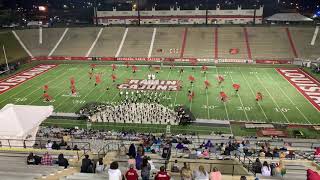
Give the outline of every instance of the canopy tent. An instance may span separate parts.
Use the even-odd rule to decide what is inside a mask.
[[[34,143],[31,141],[27,141],[28,144],[23,144],[23,140],[35,140],[35,138],[38,128],[42,121],[43,121],[52,114],[53,110],[53,106],[40,106],[18,105],[8,104],[0,110],[0,124],[1,122],[0,131],[0,141],[2,145],[9,145],[9,143],[7,139],[11,139],[10,144],[12,146],[19,146],[23,147],[25,145],[29,146]]]
[[[314,21],[310,18],[304,16],[298,13],[278,13],[276,14],[275,14],[271,16],[266,18],[267,21],[278,22],[310,22]]]

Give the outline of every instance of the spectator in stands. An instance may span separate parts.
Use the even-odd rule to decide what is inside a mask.
[[[130,167],[130,165],[134,165],[132,166],[135,167],[136,163],[135,157],[134,159],[131,155],[128,160],[128,167]]]
[[[74,145],[73,150],[78,151],[79,149],[77,145]]]
[[[180,172],[180,168],[178,164],[178,162],[179,161],[175,160],[171,167],[171,172]]]
[[[64,155],[61,153],[60,155],[59,153],[57,164],[60,166],[62,166],[66,169],[69,165],[68,161],[65,157],[64,159]]]
[[[170,180],[170,178],[169,174],[165,171],[165,167],[163,165],[162,167],[161,165],[160,170],[157,174],[156,173],[155,180]]]
[[[181,174],[181,180],[192,180],[193,174],[192,176],[192,172],[190,168],[189,163],[188,165],[185,161],[184,164],[183,168],[181,168],[180,176]]]
[[[35,165],[35,157],[33,153],[29,153],[28,157],[27,158],[27,164],[30,165]]]
[[[61,139],[60,143],[59,144],[60,148],[61,147],[67,146],[67,143],[63,140],[65,139]]]
[[[282,177],[282,172],[283,174],[285,170],[285,166],[282,160],[280,160],[278,164],[276,166],[274,170],[274,176]]]
[[[247,180],[246,176],[242,176],[241,175],[240,180]]]
[[[137,154],[140,154],[140,156],[144,156],[145,152],[143,144],[140,144],[137,148]]]
[[[126,173],[125,175],[126,179],[127,180],[138,180],[139,177],[137,172],[134,168],[134,165],[130,164],[129,169]]]
[[[151,166],[148,162],[148,158],[146,157],[144,157],[142,162],[141,169],[141,174],[142,180],[149,180],[150,174]]]
[[[52,148],[54,150],[59,150],[60,148],[59,143],[58,145],[56,141],[53,141]]]
[[[214,167],[212,171],[212,173],[211,171],[209,178],[210,176],[210,180],[222,180],[222,176],[220,171],[215,167]]]
[[[67,144],[66,150],[71,150],[71,147],[68,145]]]
[[[50,156],[48,152],[47,152],[42,156],[41,163],[43,165],[47,165],[51,166],[53,164],[53,160],[51,154]]]
[[[202,157],[206,159],[209,159],[210,157],[209,150],[208,152],[207,146],[202,152]]]
[[[121,156],[125,156],[127,151],[127,149],[124,144],[121,144],[120,148],[119,146],[119,155]]]
[[[262,164],[259,158],[256,158],[256,160],[252,165],[253,171],[256,173],[261,173],[262,168]]]
[[[213,146],[213,145],[211,141],[212,140],[208,140],[206,144],[205,143],[204,147],[209,148]]]
[[[104,159],[100,158],[99,159],[97,162],[95,171],[96,173],[100,173],[104,172],[105,168],[105,166],[103,162],[103,160]]]
[[[46,146],[45,146],[47,150],[52,150],[52,145],[51,140],[48,140]]]
[[[126,154],[130,157],[131,155],[134,159],[136,156],[136,149],[134,144],[132,143],[129,148],[128,154]]]
[[[93,164],[91,160],[90,158],[89,160],[89,155],[86,154],[84,159],[82,160],[81,171],[83,173],[93,173]]]
[[[121,171],[117,168],[119,167],[118,162],[115,161],[110,164],[110,169],[108,171],[109,179],[112,180],[122,180],[122,176]]]
[[[271,176],[271,169],[267,162],[268,161],[264,161],[263,165],[261,170],[262,176]]]
[[[194,171],[193,176],[194,176],[194,180],[209,180],[209,174],[207,173],[202,165],[200,165],[197,171]]]
[[[180,142],[176,145],[176,149],[179,150],[183,150],[184,149],[184,145]]]
[[[136,159],[135,157],[136,167],[137,170],[141,170],[142,160],[142,158],[140,154],[137,154]]]

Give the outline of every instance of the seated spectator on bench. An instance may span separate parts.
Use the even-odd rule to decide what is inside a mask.
[[[282,174],[285,170],[285,166],[282,160],[281,159],[277,165],[276,163],[276,167],[275,167],[273,175],[275,176],[282,177]]]
[[[78,151],[79,149],[77,145],[74,145],[73,150]]]
[[[112,180],[122,180],[122,176],[121,171],[117,168],[119,167],[118,162],[115,161],[110,164],[110,169],[108,171],[109,179]]]
[[[56,143],[58,142],[54,141],[53,140],[52,149],[55,150],[60,150],[60,145]]]
[[[51,155],[50,156],[48,152],[47,152],[42,156],[41,160],[41,164],[44,165],[52,166],[53,164],[53,159]]]
[[[99,158],[98,163],[97,161],[95,172],[98,173],[103,173],[105,169],[105,164],[104,166],[103,159],[101,158]]]
[[[194,171],[193,175],[195,180],[209,180],[209,176],[208,171],[207,173],[202,165],[200,165],[198,169],[199,170]]]
[[[46,145],[45,146],[47,150],[52,150],[52,145],[51,140],[48,140]]]
[[[256,160],[252,165],[253,171],[256,173],[261,173],[262,165],[262,164],[259,158],[256,158]]]
[[[129,169],[126,173],[125,176],[127,180],[138,180],[139,177],[137,172],[134,168],[134,165],[131,164],[129,167]]]
[[[33,154],[34,153],[30,153],[27,158],[27,164],[30,165],[37,165],[41,163],[41,157],[38,156]]]
[[[171,167],[171,172],[180,172],[180,168],[178,164],[178,162],[179,161],[175,160]]]
[[[261,170],[262,176],[271,176],[271,168],[268,164],[267,161],[264,161],[263,165]]]
[[[61,153],[60,155],[59,153],[57,164],[60,166],[62,166],[66,169],[69,165],[68,161],[65,157],[64,159],[64,155]]]
[[[176,149],[179,150],[183,150],[184,149],[184,145],[180,142],[176,145]]]
[[[93,173],[93,164],[91,160],[90,158],[89,160],[89,155],[85,155],[85,157],[82,161],[81,170],[82,173]]]
[[[222,176],[220,171],[219,171],[215,166],[210,174],[210,180],[222,180]]]
[[[163,166],[162,167],[161,165],[160,170],[157,174],[156,173],[155,180],[170,180],[170,175],[165,171],[165,167]]]
[[[184,165],[181,169],[180,176],[181,174],[181,179],[184,180],[192,180],[193,175],[191,170],[189,164],[188,165],[185,161],[184,164]]]

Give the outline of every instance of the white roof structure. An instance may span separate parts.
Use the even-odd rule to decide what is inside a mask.
[[[42,121],[43,121],[52,114],[53,110],[53,106],[39,106],[19,105],[8,104],[0,110],[0,139],[26,139],[33,136],[35,132],[33,131],[37,130]]]
[[[306,22],[313,21],[312,19],[304,16],[298,13],[279,13],[275,14],[271,16],[266,18],[267,21],[274,21],[291,22]]]

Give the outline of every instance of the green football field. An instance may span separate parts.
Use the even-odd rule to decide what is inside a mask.
[[[196,118],[201,119],[231,120],[242,121],[283,123],[314,124],[320,124],[320,113],[286,80],[273,68],[237,67],[218,67],[210,66],[208,71],[205,76],[201,71],[201,67],[196,67],[194,70],[190,67],[185,67],[181,76],[178,68],[162,67],[156,78],[162,80],[181,80],[183,88],[179,91],[165,91],[166,98],[162,103],[170,108],[180,105],[184,105],[190,109]],[[90,80],[88,73],[91,69],[88,64],[61,64],[47,72],[32,79],[0,95],[0,106],[2,107],[9,103],[17,104],[38,105],[54,105],[54,112],[76,112],[87,103],[94,102],[119,102],[121,99],[117,85],[123,83],[129,79],[146,79],[148,74],[155,73],[146,66],[138,66],[138,72],[133,74],[131,70],[123,66],[118,66],[114,73],[118,77],[114,84],[111,79],[112,69],[110,65],[98,65],[95,70],[95,73],[102,73],[102,83],[95,87],[95,79]],[[42,100],[43,91],[43,87],[46,83],[49,87],[49,95],[53,97],[53,102],[46,102]],[[70,76],[75,78],[78,96],[74,97],[70,95]],[[221,102],[218,97],[220,91],[224,91],[229,96],[229,100],[225,103]],[[263,92],[264,100],[258,103],[254,100],[257,91]],[[242,85],[237,96],[232,87],[233,82]],[[219,87],[216,78],[218,74],[224,76],[225,82]],[[195,95],[193,101],[189,102],[187,95],[189,90],[194,91]],[[192,74],[195,78],[195,83],[191,87],[188,78]],[[204,87],[204,80],[209,80],[211,85],[207,91]]]

